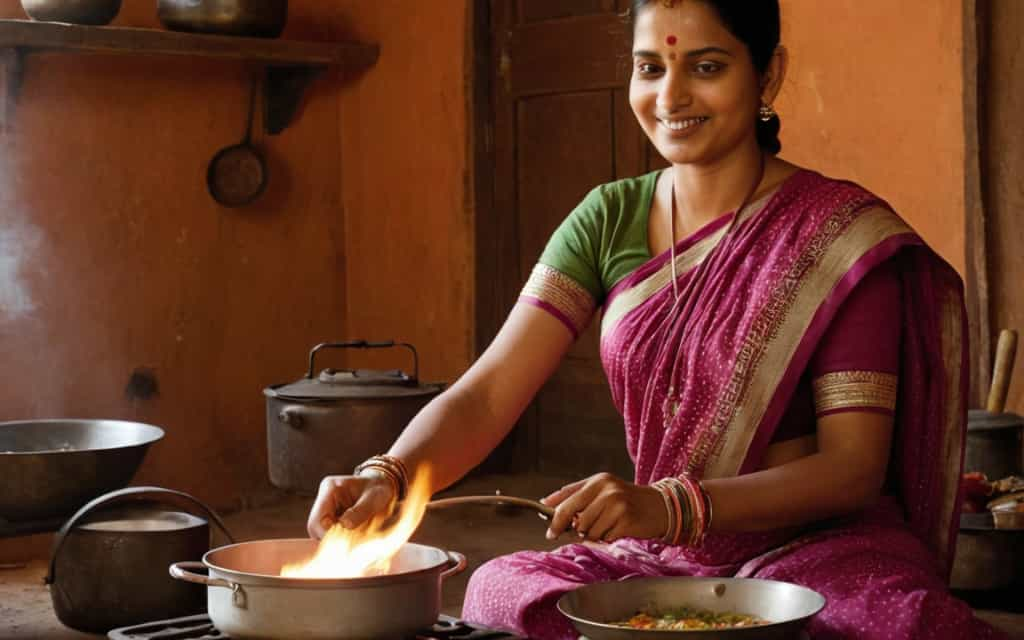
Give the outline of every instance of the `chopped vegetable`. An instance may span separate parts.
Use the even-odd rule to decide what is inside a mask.
[[[661,612],[650,610],[641,610],[628,620],[610,623],[614,625],[636,629],[663,630],[694,630],[748,627],[769,624],[769,622],[752,615],[727,612],[715,612],[708,610],[690,607],[681,607]]]

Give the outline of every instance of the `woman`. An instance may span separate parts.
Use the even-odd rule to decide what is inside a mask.
[[[601,353],[615,402],[624,417],[628,450],[636,466],[635,483],[601,473],[564,487],[544,499],[557,508],[547,535],[553,538],[571,528],[587,541],[548,553],[524,552],[490,561],[471,577],[463,614],[470,621],[517,629],[535,638],[573,638],[577,635],[553,605],[562,594],[585,583],[644,575],[704,575],[773,578],[810,586],[829,600],[808,630],[816,638],[933,638],[997,636],[945,591],[954,539],[965,412],[965,327],[961,281],[886,204],[854,184],[833,180],[778,159],[778,118],[771,107],[786,72],[786,50],[780,46],[778,0],[636,1],[630,102],[639,123],[672,168],[595,188],[555,233],[501,332],[464,377],[417,416],[386,455],[370,459],[352,476],[326,477],[309,519],[310,534],[318,537],[336,513],[349,528],[384,510],[404,488],[406,469],[431,462],[435,491],[455,481],[484,458],[504,436],[599,306],[601,310]]]

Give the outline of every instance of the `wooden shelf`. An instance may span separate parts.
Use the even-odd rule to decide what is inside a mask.
[[[2,56],[2,63],[5,68],[0,74],[4,78],[9,102],[16,93],[21,71],[21,60],[24,55],[36,51],[59,51],[79,53],[206,57],[211,58],[249,61],[264,65],[266,72],[264,87],[267,132],[275,135],[289,124],[305,90],[314,77],[327,68],[340,68],[345,75],[355,74],[373,65],[379,56],[379,46],[350,42],[330,43],[201,34],[153,29],[90,26],[23,20],[0,20],[0,48],[15,51]]]

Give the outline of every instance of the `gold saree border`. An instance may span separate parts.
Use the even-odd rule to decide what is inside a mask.
[[[550,266],[538,262],[534,267],[519,296],[533,299],[555,311],[560,320],[568,324],[570,329],[578,336],[586,328],[596,308],[596,303],[592,295],[573,278]]]
[[[813,400],[816,414],[820,415],[827,412],[853,408],[868,408],[895,411],[898,387],[898,375],[875,371],[855,371],[851,370],[827,373],[812,380]]]
[[[897,215],[879,206],[864,208],[866,201],[856,200],[848,203],[829,217],[774,291],[767,306],[754,322],[739,351],[732,376],[712,413],[709,428],[703,431],[687,464],[687,472],[703,470],[704,478],[731,477],[738,473],[775,392],[815,313],[793,312],[802,309],[817,309],[854,264],[869,250],[888,238],[912,231]]]
[[[665,287],[671,285],[672,268],[669,260],[664,265],[643,280],[617,295],[603,311],[601,322],[601,336],[611,334],[622,319],[632,311],[648,300],[651,296]],[[733,227],[747,222],[763,209],[778,189],[778,187],[743,209],[738,220],[727,223],[720,229],[693,244],[690,248],[675,257],[677,277],[681,277],[704,261]]]

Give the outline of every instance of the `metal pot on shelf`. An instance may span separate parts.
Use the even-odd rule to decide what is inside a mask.
[[[276,38],[281,34],[287,22],[288,8],[288,0],[157,0],[158,19],[168,30],[240,36]]]
[[[87,25],[105,25],[111,22],[118,14],[121,6],[121,0],[21,0],[22,7],[28,16],[34,20],[41,21],[69,23]]]
[[[103,495],[84,506],[68,520],[55,536],[49,570],[46,579],[57,618],[67,626],[87,632],[105,632],[117,627],[200,613],[205,610],[205,594],[203,589],[171,579],[166,572],[166,566],[182,557],[199,557],[210,549],[210,520],[215,523],[229,542],[234,542],[218,515],[199,500],[185,493],[156,487],[132,487]]]
[[[413,417],[433,398],[444,390],[443,383],[420,383],[418,354],[410,343],[357,341],[319,344],[309,352],[306,376],[293,383],[272,385],[264,389],[266,399],[269,480],[277,487],[304,494],[315,494],[322,478],[327,475],[350,473],[356,465],[372,455],[386,451]],[[405,348],[413,357],[412,375],[400,370],[338,369],[328,368],[315,375],[315,358],[321,350]]]

